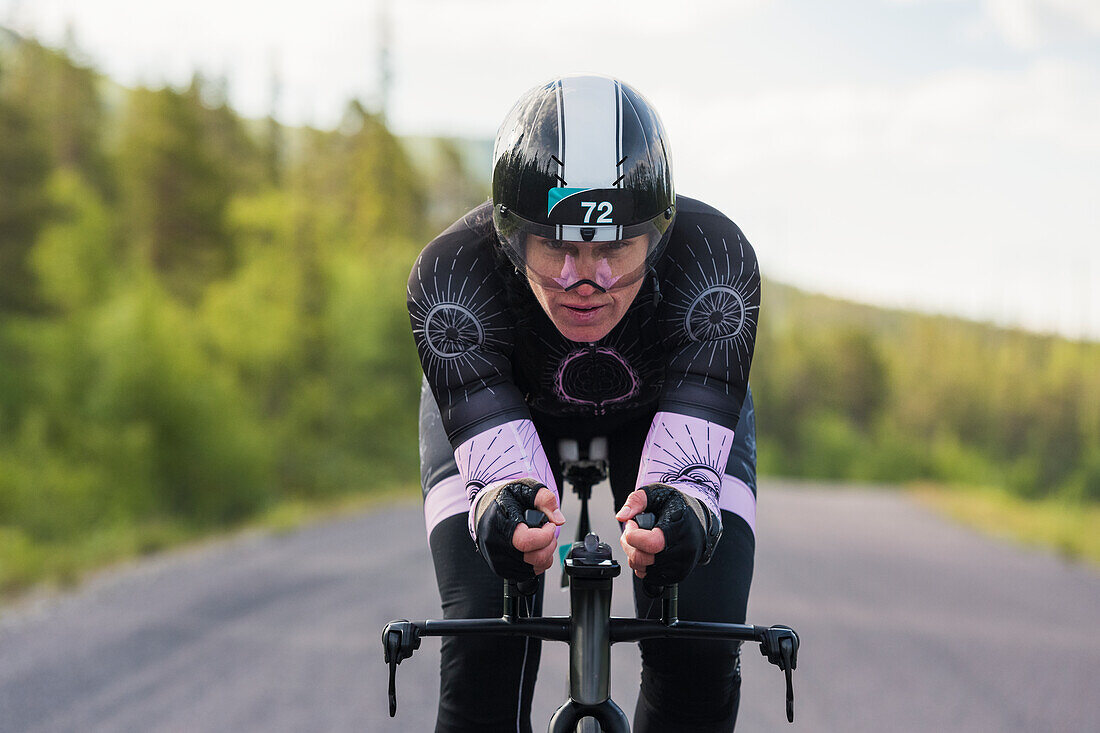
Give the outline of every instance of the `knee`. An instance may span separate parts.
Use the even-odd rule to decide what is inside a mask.
[[[642,643],[642,684],[638,701],[648,709],[648,718],[655,723],[652,730],[731,730],[736,716],[741,679],[740,668],[740,644],[732,642],[654,640]],[[660,722],[662,711],[673,711],[673,716]]]
[[[441,679],[437,731],[515,731],[518,723],[526,731],[530,731],[530,709],[539,657],[539,641],[516,637],[510,638],[465,636],[444,638],[441,653]]]

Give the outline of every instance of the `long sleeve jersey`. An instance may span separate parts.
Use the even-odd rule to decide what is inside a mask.
[[[642,414],[654,414],[642,456],[638,484],[664,482],[700,499],[716,518],[723,474],[747,388],[760,304],[760,278],[755,253],[735,223],[705,203],[677,196],[677,213],[665,250],[620,322],[602,340],[581,344],[564,339],[540,307],[522,274],[500,253],[494,236],[489,203],[474,209],[429,244],[415,262],[408,284],[408,309],[424,374],[435,398],[472,505],[482,487],[508,478],[535,478],[557,492],[538,430],[579,437],[606,434]]]

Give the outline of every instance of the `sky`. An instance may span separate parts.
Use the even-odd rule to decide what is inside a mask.
[[[59,46],[70,32],[84,60],[125,85],[184,84],[195,70],[227,80],[233,106],[250,117],[274,112],[286,123],[334,126],[349,98],[382,104],[396,132],[491,139],[510,106],[525,90],[561,73],[592,72],[616,75],[640,90],[662,115],[671,142],[677,191],[715,205],[738,223],[754,246],[765,276],[819,292],[880,304],[953,314],[1075,336],[1100,336],[1100,0],[739,0],[680,2],[569,0],[541,3],[500,0],[339,0],[194,0],[174,4],[136,0],[0,0],[0,23]],[[381,39],[387,39],[389,83],[382,95]]]

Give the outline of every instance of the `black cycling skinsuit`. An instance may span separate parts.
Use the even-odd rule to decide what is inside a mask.
[[[557,439],[608,436],[611,487],[617,507],[637,485],[660,480],[697,497],[722,520],[723,535],[709,564],[696,568],[680,587],[680,618],[744,623],[755,545],[755,429],[748,380],[759,308],[760,280],[754,251],[735,224],[708,205],[679,195],[675,222],[665,251],[620,322],[600,342],[584,344],[566,341],[543,311],[523,278],[497,250],[488,203],[474,210],[429,244],[415,264],[409,281],[408,304],[425,379],[420,411],[421,474],[427,527],[445,618],[500,616],[501,581],[490,570],[470,539],[469,506],[483,486],[502,479],[533,475],[556,492],[560,482]],[[642,679],[634,731],[732,731],[739,698],[739,649],[735,642],[642,641]],[[539,641],[451,636],[443,641],[438,731],[531,731],[530,708],[540,649]],[[638,614],[658,611],[635,582]]]

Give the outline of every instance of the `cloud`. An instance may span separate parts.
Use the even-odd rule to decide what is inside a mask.
[[[723,140],[716,153],[733,165],[770,161],[813,161],[837,165],[856,158],[869,159],[888,157],[918,158],[925,165],[966,157],[976,148],[988,149],[994,146],[1031,145],[1087,155],[1100,154],[1100,74],[1087,67],[1063,61],[1042,60],[1021,71],[965,69],[947,71],[905,86],[837,85],[822,88],[786,89],[745,96],[691,100],[690,115],[673,109],[664,114],[675,144],[701,148],[706,140]]]
[[[1096,0],[884,0],[888,5],[977,5],[981,18],[971,29],[976,36],[995,34],[1012,47],[1020,50],[1033,51],[1069,40],[1100,36],[1100,3]]]
[[[983,0],[982,5],[986,22],[1010,45],[1021,50],[1034,50],[1074,38],[1100,36],[1100,3],[1095,0]]]

